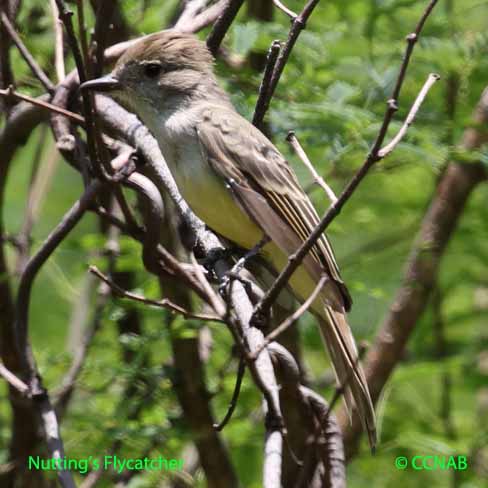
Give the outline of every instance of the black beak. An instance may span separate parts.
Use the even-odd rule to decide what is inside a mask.
[[[111,75],[107,75],[100,78],[94,79],[87,81],[80,85],[79,90],[92,90],[101,92],[105,92],[112,91],[118,89],[121,85],[119,81]]]

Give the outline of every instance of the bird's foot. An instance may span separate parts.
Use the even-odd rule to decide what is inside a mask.
[[[239,281],[244,287],[248,295],[251,295],[253,291],[253,285],[252,281],[244,277],[239,274],[242,268],[235,271],[236,265],[230,270],[228,271],[220,282],[218,289],[221,296],[226,296],[231,285],[232,281]]]

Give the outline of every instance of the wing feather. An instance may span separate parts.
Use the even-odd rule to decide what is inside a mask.
[[[203,154],[214,171],[224,178],[233,191],[234,196],[261,228],[288,254],[292,253],[308,236],[320,220],[318,215],[310,200],[301,187],[295,174],[288,163],[270,141],[257,129],[234,112],[224,107],[206,105],[196,129]],[[331,246],[324,234],[318,240],[303,263],[315,279],[319,279],[325,270],[340,290],[346,310],[351,307],[351,297],[342,279]],[[289,230],[293,231],[295,238],[285,237]]]

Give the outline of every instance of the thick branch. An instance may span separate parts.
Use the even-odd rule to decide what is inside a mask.
[[[244,3],[244,0],[228,0],[227,6],[215,23],[207,39],[207,46],[212,54],[215,56],[219,48],[225,35],[243,3]]]

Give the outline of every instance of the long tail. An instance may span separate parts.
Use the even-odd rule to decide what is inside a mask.
[[[376,425],[374,409],[363,370],[359,362],[358,354],[354,339],[344,313],[335,310],[328,306],[324,306],[324,313],[319,318],[320,327],[323,339],[328,349],[335,371],[337,380],[341,386],[344,386],[344,396],[349,414],[350,416],[355,406],[364,429],[367,432],[371,448],[374,452],[376,444]]]

